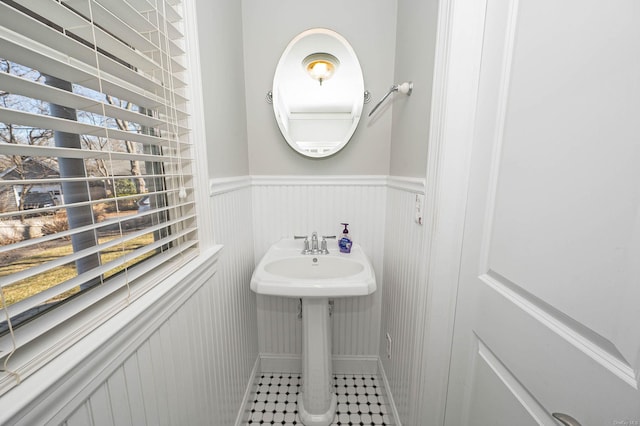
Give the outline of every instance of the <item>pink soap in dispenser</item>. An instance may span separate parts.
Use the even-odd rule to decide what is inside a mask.
[[[349,232],[347,227],[349,223],[342,223],[340,224],[344,225],[343,234],[342,238],[339,241],[339,246],[340,252],[345,253],[350,253],[352,245],[352,241],[349,236]]]

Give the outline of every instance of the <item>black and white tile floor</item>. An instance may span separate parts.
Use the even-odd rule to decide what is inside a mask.
[[[337,411],[332,425],[348,426],[391,425],[391,417],[383,395],[382,388],[375,375],[334,375],[334,383],[337,400]],[[299,419],[297,409],[297,396],[300,390],[301,382],[301,375],[285,373],[262,373],[256,388],[255,398],[251,406],[248,425],[302,425]]]

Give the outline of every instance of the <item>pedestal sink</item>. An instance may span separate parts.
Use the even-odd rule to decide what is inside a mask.
[[[251,289],[259,294],[297,298],[302,298],[303,321],[302,390],[298,397],[298,411],[301,421],[308,426],[326,426],[332,423],[336,410],[336,397],[333,391],[331,357],[331,332],[328,302],[330,298],[361,296],[373,293],[376,289],[375,276],[370,262],[360,246],[354,243],[350,254],[340,253],[336,242],[328,243],[329,254],[302,254],[302,243],[293,239],[284,239],[271,246],[257,266],[251,280]]]

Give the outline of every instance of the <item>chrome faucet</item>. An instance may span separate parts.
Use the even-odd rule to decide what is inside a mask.
[[[300,254],[311,254],[315,255],[322,254],[329,254],[329,250],[327,248],[327,243],[326,239],[336,239],[336,235],[328,236],[322,236],[321,246],[319,243],[318,236],[317,232],[314,231],[311,236],[311,242],[310,244],[308,236],[302,236],[294,235],[294,239],[303,239],[304,247]]]

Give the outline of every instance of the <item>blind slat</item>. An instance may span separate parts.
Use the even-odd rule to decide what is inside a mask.
[[[130,35],[133,39],[126,42],[137,49],[121,49],[122,42],[99,27],[94,27],[85,19],[60,3],[49,0],[13,0],[25,7],[35,7],[39,14],[46,17],[52,22],[80,37],[88,41],[92,41],[95,31],[96,43],[101,48],[108,52],[116,51],[121,52],[121,59],[139,69],[149,72],[162,67],[156,63],[148,56],[141,52],[151,51],[156,47],[145,38],[131,30]],[[112,32],[113,27],[109,26]]]
[[[167,50],[162,47],[164,42],[164,28],[155,25],[132,7],[130,3],[117,0],[111,0],[104,2],[91,1],[91,9],[87,0],[67,0],[63,2],[87,16],[91,16],[98,25],[108,28],[117,36],[129,44],[153,57],[152,52],[161,52]],[[169,42],[169,55],[174,57],[183,55],[186,53],[170,39],[182,36],[171,24],[171,28],[166,28],[171,31]],[[140,35],[146,35],[145,42],[139,39]],[[150,35],[156,33],[155,37]]]
[[[197,230],[194,228],[188,228],[174,235],[158,240],[151,244],[144,246],[114,260],[108,262],[100,266],[59,284],[39,293],[35,296],[21,301],[8,307],[9,316],[13,316],[44,303],[49,300],[81,285],[86,282],[97,278],[116,268],[120,267],[133,259],[155,250],[164,245],[166,245],[191,233]]]
[[[5,253],[13,250],[26,248],[39,245],[56,239],[69,237],[74,234],[96,230],[105,227],[110,227],[128,221],[155,215],[162,213],[174,213],[181,209],[185,209],[189,207],[193,207],[193,202],[187,202],[151,209],[147,212],[134,214],[123,217],[117,217],[88,225],[58,232],[54,234],[46,235],[41,237],[33,238],[9,245],[0,246],[0,253]],[[65,207],[91,204],[95,204],[101,201],[71,205],[66,205]],[[172,192],[176,192],[177,190],[167,191],[156,192],[152,194],[166,194]]]
[[[102,126],[87,124],[82,122],[16,110],[0,107],[0,121],[12,123],[34,128],[47,129],[80,135],[91,136],[123,141],[137,142],[141,144],[159,146],[170,148],[175,148],[178,143],[174,140],[139,133],[123,131],[118,129],[108,128]]]
[[[164,19],[162,13],[150,13],[148,20],[157,28],[158,28],[167,35],[168,40],[172,41],[181,38],[181,33],[170,21],[162,22]],[[174,49],[170,49],[170,54],[177,56],[185,53],[179,46],[175,45],[179,50]],[[162,21],[159,24],[158,20]],[[164,27],[166,23],[166,29]]]
[[[68,203],[57,206],[45,207],[18,211],[14,211],[0,214],[0,219],[9,218],[16,216],[27,215],[33,215],[46,214],[64,209],[85,206],[92,206],[98,204],[113,202],[116,200],[121,201],[132,200],[137,200],[146,195],[168,195],[177,193],[181,189],[176,188],[159,191],[150,192],[128,196],[123,196],[115,198],[105,198],[73,203]],[[101,228],[103,222],[99,222],[97,226],[91,225],[90,229]],[[185,191],[193,190],[193,187],[183,187]],[[184,204],[178,204],[179,207],[184,207],[190,204],[186,203]],[[152,209],[151,212],[160,212],[160,209]],[[0,252],[5,251],[2,245],[0,247]],[[168,207],[161,210],[168,210],[172,207]],[[147,215],[145,214],[140,214],[140,216]],[[124,218],[121,222],[126,221]]]
[[[154,30],[156,28],[126,1],[118,0],[113,0],[103,3],[92,0],[63,0],[64,3],[88,16],[93,12],[95,22],[101,25],[103,24],[97,16],[97,7],[107,11],[113,16],[117,16],[120,21],[125,23],[134,30],[139,33],[146,33]],[[89,10],[89,2],[91,2],[92,11]]]
[[[128,100],[139,106],[152,110],[167,107],[166,103],[169,99],[162,97],[165,93],[158,94],[143,90],[139,87],[124,80],[105,74],[101,74],[100,82],[96,70],[89,67],[85,64],[54,51],[48,50],[28,39],[0,26],[0,51],[3,58],[7,59],[42,72],[96,91],[101,90],[118,98]],[[185,119],[188,115],[184,110],[177,107],[185,104],[186,100],[183,96],[176,94],[175,105],[174,109],[178,119]]]
[[[167,172],[166,174],[150,174],[128,175],[116,175],[98,176],[78,177],[60,178],[62,177],[51,177],[36,179],[14,179],[2,180],[0,177],[0,188],[4,186],[24,185],[26,186],[53,183],[58,184],[66,182],[99,182],[107,179],[112,180],[128,180],[141,178],[146,179],[160,178],[171,179],[180,177],[180,174]]]
[[[163,39],[159,45],[169,42],[170,46],[169,53],[173,56],[180,56],[186,53],[172,41],[183,36],[181,32],[176,29],[171,22],[157,22],[156,16],[161,14],[161,9],[148,14],[153,20],[146,18],[143,13],[134,8],[130,2],[117,0],[91,0],[93,4],[97,4],[117,16],[121,17],[122,21],[142,34],[149,33],[158,32],[160,37]],[[75,2],[79,1],[86,5],[88,1],[76,0],[66,0]],[[168,31],[165,34],[165,23]],[[96,19],[96,22],[100,23],[100,21]]]
[[[123,152],[115,152],[52,147],[48,146],[40,146],[20,144],[1,144],[1,152],[6,155],[11,155],[33,157],[56,157],[86,159],[96,159],[130,161],[141,161],[156,162],[168,164],[175,163],[182,161],[192,160],[192,158],[182,156],[181,158],[149,154],[131,154]]]
[[[127,278],[122,277],[113,281],[109,286],[102,286],[94,290],[81,299],[74,299],[70,303],[73,307],[71,313],[67,316],[71,316],[94,304],[101,299],[113,293],[126,286],[127,279],[130,281],[134,280],[154,270],[155,268],[164,267],[172,261],[184,253],[190,252],[197,241],[189,241],[151,258],[146,261],[143,268],[135,268],[130,271]],[[61,324],[66,320],[66,316],[49,316],[45,317],[39,317],[32,320],[34,327],[22,327],[14,331],[15,339],[15,347],[20,347],[36,339],[42,333],[38,330],[52,328]],[[0,353],[11,353],[14,346],[10,339],[0,339]]]
[[[129,300],[156,283],[138,278],[157,270],[162,276],[197,253],[198,233],[193,184],[193,148],[189,140],[186,57],[180,0],[0,0],[0,86],[4,101],[0,109],[0,130],[13,132],[0,143],[0,226],[13,228],[12,242],[0,246],[0,253],[10,259],[25,259],[13,265],[0,265],[0,288],[10,304],[1,305],[6,322],[0,319],[0,355],[9,360],[16,349],[42,336],[45,346],[43,353],[60,351],[63,346],[125,306]],[[25,372],[23,365],[8,366],[6,372],[0,372],[0,394],[10,388],[9,371]],[[50,273],[65,265],[72,266],[62,278],[53,278]],[[48,348],[51,332],[66,334]],[[81,294],[69,298],[69,291],[79,287]],[[40,361],[29,360],[28,373]],[[43,226],[42,234],[26,229]],[[84,288],[99,278],[100,285]],[[67,327],[75,327],[67,337]],[[79,135],[79,140],[64,134]]]
[[[166,18],[168,22],[174,23],[182,21],[182,17],[180,13],[173,7],[174,5],[170,2],[165,2],[166,6],[163,10],[165,13],[165,18]],[[132,3],[135,3],[135,0],[132,0]]]
[[[47,102],[54,103],[78,110],[85,111],[130,122],[140,124],[149,127],[156,127],[160,128],[166,125],[164,121],[156,118],[114,105],[103,102],[70,92],[17,76],[6,73],[0,73],[0,86],[7,92],[41,100]]]
[[[67,264],[118,245],[123,242],[129,241],[142,235],[155,231],[183,222],[194,217],[194,215],[190,215],[160,223],[156,225],[145,228],[142,230],[129,233],[124,237],[104,243],[93,246],[89,248],[77,251],[70,255],[68,255],[43,263],[31,268],[5,276],[0,276],[0,289],[20,281],[37,275],[50,270]]]
[[[115,60],[78,41],[31,17],[17,11],[4,3],[0,2],[0,25],[13,31],[33,41],[64,54],[94,69],[99,69],[101,73],[95,73],[96,77],[105,73],[127,81],[147,91],[161,95],[168,90],[168,84],[158,80],[152,75],[143,75]],[[120,42],[120,49],[109,53],[118,56],[131,49]],[[172,83],[173,87],[178,88],[183,82],[176,77]]]
[[[157,2],[157,7],[148,0],[127,0],[130,5],[143,15],[156,14],[167,21],[167,22],[174,23],[182,20],[182,17],[178,10],[177,10],[172,6],[176,6],[170,2],[163,1],[161,0]],[[96,0],[100,2],[104,0]]]

